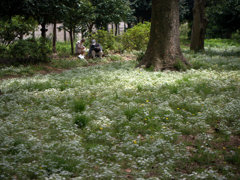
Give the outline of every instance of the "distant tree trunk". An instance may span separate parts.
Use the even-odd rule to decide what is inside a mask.
[[[206,0],[196,0],[194,1],[193,16],[193,23],[191,37],[191,42],[190,49],[195,51],[195,52],[200,50],[204,50],[204,44],[205,34],[206,30],[207,22],[205,15],[205,10]]]
[[[152,9],[150,39],[148,45],[147,50],[142,60],[137,67],[141,67],[143,64],[147,68],[152,67],[156,70],[165,70],[167,69],[172,70],[176,69],[176,64],[182,63],[184,66],[190,65],[183,56],[180,48],[179,31],[179,5],[177,0],[152,0]]]
[[[132,28],[132,23],[128,23],[128,29],[131,28]]]
[[[125,33],[127,29],[126,24],[124,21],[124,31]]]
[[[86,25],[88,26],[88,30],[91,35],[94,24],[91,23],[91,24]]]
[[[25,35],[21,34],[20,33],[19,39],[22,40],[23,40],[23,36]]]
[[[114,24],[112,22],[111,27],[112,32],[114,35]]]
[[[67,34],[66,36],[66,30],[64,28],[64,40],[66,43],[67,40],[67,36],[66,38]]]
[[[53,48],[52,49],[53,53],[56,53],[56,45],[57,35],[57,31],[56,22],[54,22],[53,31],[53,45],[52,43]]]
[[[32,38],[35,39],[35,30],[33,30],[32,34]]]
[[[42,29],[41,27],[41,36],[44,38],[46,38],[46,31],[47,33],[46,24],[44,21],[41,25]]]
[[[70,37],[71,47],[71,53],[73,56],[74,52],[73,41],[73,30],[71,28],[69,32]]]
[[[74,28],[73,30],[73,41],[77,40],[76,39],[76,32]]]
[[[115,36],[119,35],[118,34],[119,24],[116,23],[115,26]]]

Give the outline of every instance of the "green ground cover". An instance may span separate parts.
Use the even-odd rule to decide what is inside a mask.
[[[158,72],[135,68],[136,61],[118,61],[101,65],[85,67],[80,66],[57,74],[36,75],[32,77],[24,77],[1,80],[0,85],[0,179],[123,179],[238,179],[240,175],[239,169],[240,163],[240,51],[239,43],[229,43],[225,40],[206,40],[206,52],[195,54],[189,51],[187,46],[182,46],[185,57],[192,63],[193,68],[183,72],[174,72],[170,71]]]

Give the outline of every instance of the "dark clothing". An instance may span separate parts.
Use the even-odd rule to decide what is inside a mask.
[[[88,56],[91,57],[92,55],[92,51],[95,51],[97,53],[101,51],[102,51],[102,46],[98,43],[94,44],[96,45],[91,44],[93,45],[90,45]]]

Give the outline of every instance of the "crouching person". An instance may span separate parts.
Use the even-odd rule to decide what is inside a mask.
[[[95,39],[93,39],[90,46],[88,55],[90,59],[91,58],[95,58],[97,57],[102,58],[103,54],[102,46],[98,43],[97,43]]]
[[[76,53],[80,59],[84,59],[84,55],[86,51],[86,49],[84,45],[83,45],[85,41],[85,39],[80,40],[82,41],[77,41],[76,46]]]

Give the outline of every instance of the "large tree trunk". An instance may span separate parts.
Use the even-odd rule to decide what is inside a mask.
[[[177,64],[181,63],[185,65],[190,65],[183,56],[180,48],[179,31],[179,5],[177,0],[152,0],[152,11],[151,26],[150,39],[148,45],[147,50],[142,61],[139,63],[138,67],[143,66],[147,68],[152,66],[156,70],[164,70],[168,69],[170,70],[174,70]]]
[[[71,47],[71,54],[73,55],[74,54],[73,41],[73,30],[71,28],[69,32],[70,37]]]
[[[56,22],[54,22],[53,31],[53,45],[52,43],[53,48],[52,49],[53,53],[56,53],[56,47],[57,33]]]
[[[200,50],[204,50],[204,44],[205,34],[206,30],[207,22],[205,15],[205,10],[206,0],[196,0],[194,1],[193,16],[193,23],[191,37],[191,42],[190,49],[195,51],[195,52]]]

